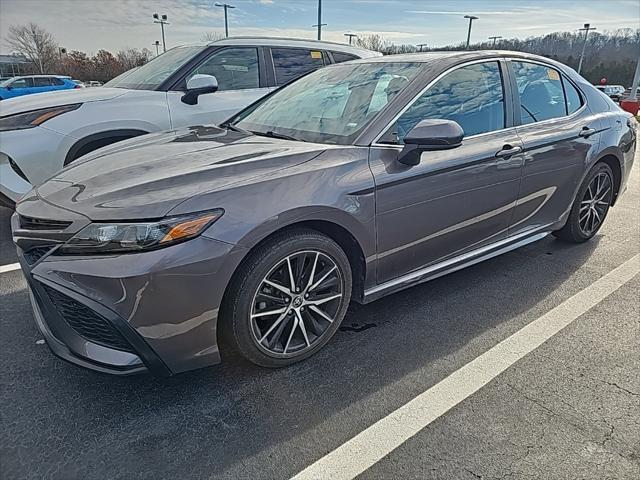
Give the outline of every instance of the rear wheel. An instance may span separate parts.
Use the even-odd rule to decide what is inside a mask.
[[[238,272],[231,287],[229,304],[225,310],[231,323],[232,341],[243,356],[254,363],[268,367],[286,366],[308,358],[324,346],[336,332],[345,315],[351,295],[352,275],[348,259],[342,248],[329,238],[312,230],[296,230],[279,234],[253,252]]]
[[[567,241],[582,243],[592,238],[602,226],[613,200],[613,190],[614,186],[612,169],[605,163],[597,163],[586,178],[578,192],[566,224],[563,228],[553,233],[557,237]]]

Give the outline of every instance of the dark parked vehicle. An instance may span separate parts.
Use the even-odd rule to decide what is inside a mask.
[[[601,91],[615,102],[619,103],[625,93],[625,88],[620,85],[596,85],[595,88]]]
[[[334,65],[315,71],[259,100],[220,127],[204,126],[144,136],[100,149],[62,171],[22,199],[12,219],[13,234],[28,283],[37,323],[53,352],[67,360],[93,369],[122,374],[146,370],[161,374],[176,373],[220,362],[218,339],[223,336],[248,359],[262,366],[284,366],[306,358],[321,349],[338,329],[351,300],[364,303],[492,257],[552,234],[567,241],[585,242],[594,236],[625,187],[634,158],[636,121],[569,68],[542,57],[510,52],[450,52],[380,57]]]

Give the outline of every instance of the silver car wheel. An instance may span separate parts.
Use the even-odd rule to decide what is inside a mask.
[[[263,279],[254,295],[250,316],[251,333],[254,341],[258,347],[270,356],[289,358],[303,354],[312,348],[329,330],[339,313],[344,293],[344,281],[337,263],[325,253],[313,250],[306,250],[289,255],[276,264]]]
[[[606,172],[601,172],[592,179],[584,195],[580,205],[579,216],[579,226],[583,235],[590,236],[597,230],[602,223],[612,200],[612,189],[613,183],[610,175]]]

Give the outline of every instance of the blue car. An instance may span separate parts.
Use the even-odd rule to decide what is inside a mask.
[[[13,77],[0,82],[0,100],[37,93],[78,88],[82,87],[73,81],[69,76],[45,75],[32,75],[28,76]]]

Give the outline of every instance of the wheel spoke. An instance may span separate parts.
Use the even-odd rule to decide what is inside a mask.
[[[287,311],[280,316],[262,336],[259,340],[261,344],[274,330],[275,329],[280,325],[287,316]]]
[[[342,296],[341,292],[337,294],[331,295],[318,299],[310,300],[306,302],[309,305],[315,305],[315,306],[323,304],[335,299],[342,297]]]
[[[279,309],[267,311],[262,311],[251,315],[252,318],[256,318],[273,315],[278,314],[280,314],[287,311],[287,308],[281,308]]]
[[[316,252],[313,262],[312,268],[310,274],[306,287],[306,290],[309,291],[312,284],[315,276],[315,272],[319,255],[319,254],[320,253]]]
[[[290,287],[291,292],[296,292],[296,284],[295,284],[293,272],[290,260],[290,257],[287,257],[286,260],[289,276],[291,286]]]
[[[294,334],[299,322],[297,316],[294,319],[293,325],[286,344],[284,348],[283,353],[286,354]]]
[[[310,287],[309,286],[308,291],[312,291],[318,287],[325,279],[337,268],[335,265],[330,269],[316,282]]]
[[[598,201],[602,201],[607,195],[610,192],[611,188],[609,187],[607,187],[602,194],[597,196],[596,200]]]
[[[264,283],[265,283],[270,286],[277,289],[282,292],[288,295],[292,295],[292,291],[287,288],[284,286],[276,283],[265,278]]]
[[[306,346],[310,346],[310,344],[308,336],[306,331],[305,324],[300,311],[295,311],[296,314],[298,322],[298,326],[299,326],[305,341],[306,345]]]
[[[330,323],[333,323],[333,319],[329,317],[329,316],[316,306],[314,305],[310,305],[309,308],[311,310],[319,315]]]

